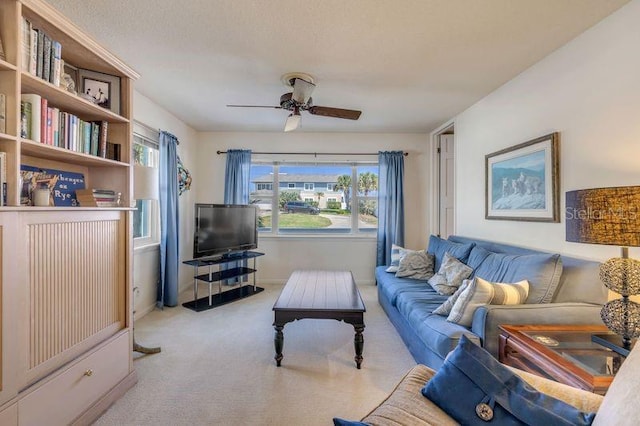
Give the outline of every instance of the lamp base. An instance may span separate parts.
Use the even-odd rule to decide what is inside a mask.
[[[633,339],[631,344],[628,348],[623,344],[623,340],[621,336],[614,334],[591,334],[591,340],[595,343],[599,344],[612,350],[625,357],[628,356],[636,341],[636,339]]]

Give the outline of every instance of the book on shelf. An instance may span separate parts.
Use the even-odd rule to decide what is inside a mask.
[[[30,22],[26,18],[22,17],[21,26],[21,61],[22,69],[27,70],[29,69],[29,65],[31,49],[31,40],[32,26]]]
[[[54,169],[36,167],[23,164],[20,167],[20,172],[23,184],[21,191],[21,205],[32,205],[32,194],[34,189],[39,186],[46,185],[51,192],[53,204],[55,206],[79,206],[75,191],[84,189],[85,185],[84,175],[80,173]]]
[[[45,97],[41,97],[41,105],[40,110],[41,114],[40,119],[40,138],[39,142],[44,144],[48,144],[47,120],[47,115],[48,101]]]
[[[44,32],[43,39],[43,60],[42,58],[43,63],[42,78],[46,81],[50,81],[51,77],[50,72],[51,74],[51,57],[52,41],[50,37]]]
[[[28,68],[24,67],[23,68],[28,70],[30,74],[36,76],[37,72],[37,52],[38,34],[37,30],[33,29],[29,23],[29,28],[31,28],[30,33],[30,44],[28,45],[28,49],[31,49],[26,52],[28,56]],[[24,47],[24,40],[23,45]]]
[[[7,206],[7,193],[6,172],[6,152],[0,152],[0,206]]]
[[[122,145],[109,142],[107,142],[107,147],[106,158],[109,159],[117,161],[121,161],[121,146]]]
[[[101,121],[100,124],[100,132],[98,148],[99,148],[99,156],[105,158],[106,158],[107,143],[108,127],[108,122],[106,121]]]
[[[37,53],[36,76],[42,79],[43,73],[44,49],[44,33],[41,29],[36,29],[37,35]]]
[[[6,133],[6,95],[2,93],[0,93],[0,133]]]
[[[51,45],[51,54],[50,77],[49,81],[57,87],[60,86],[60,83],[62,71],[62,60],[61,56],[62,52],[62,48],[61,43],[55,40],[52,40]]]
[[[29,102],[21,101],[21,106],[20,129],[20,137],[22,138],[31,139],[31,124],[32,116],[31,103]]]
[[[21,100],[26,103],[30,103],[31,117],[30,124],[27,131],[28,138],[36,142],[41,142],[41,109],[42,99],[40,95],[36,94],[21,94]]]

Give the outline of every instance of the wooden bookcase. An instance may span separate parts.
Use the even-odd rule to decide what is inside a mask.
[[[132,85],[138,74],[43,0],[0,0],[0,34],[7,60],[0,59],[0,92],[6,95],[6,131],[0,134],[0,151],[6,153],[6,205],[0,209],[0,425],[52,424],[88,424],[136,382],[132,359],[132,196],[131,148],[132,144]],[[62,45],[62,59],[73,66],[119,77],[120,114],[112,112],[31,74],[22,64],[22,17]],[[48,100],[49,105],[88,121],[108,121],[108,141],[120,145],[121,159],[117,161],[20,138],[21,94],[34,93]],[[20,165],[83,173],[86,187],[112,189],[121,194],[121,205],[117,207],[41,207],[21,206]]]

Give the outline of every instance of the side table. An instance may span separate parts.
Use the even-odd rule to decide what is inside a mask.
[[[604,395],[625,358],[617,353],[591,341],[591,334],[610,332],[605,326],[555,325],[501,325],[500,329],[499,344],[499,361],[507,365],[565,384]]]

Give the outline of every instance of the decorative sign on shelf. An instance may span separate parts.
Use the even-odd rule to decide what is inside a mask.
[[[41,188],[45,187],[49,189],[51,194],[50,201],[55,206],[65,206],[72,207],[79,206],[75,192],[76,189],[85,189],[85,184],[84,175],[80,173],[51,169],[46,169],[25,165],[21,165],[20,170],[22,185],[20,200],[20,205],[33,205],[32,200],[33,191],[37,188]]]

